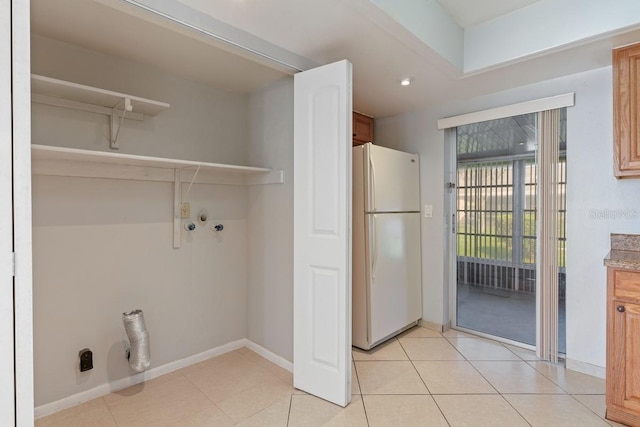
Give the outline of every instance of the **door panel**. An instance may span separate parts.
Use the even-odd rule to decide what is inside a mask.
[[[11,125],[11,2],[2,2],[0,13],[0,388],[0,425],[14,425],[15,401],[13,391],[14,384],[13,333],[13,232],[12,157],[11,142],[12,138]]]
[[[15,372],[16,424],[22,427],[33,426],[34,397],[33,388],[33,349],[32,266],[31,175],[31,106],[30,73],[30,1],[13,0],[11,9],[12,77],[12,128],[13,184],[13,240],[16,257],[14,288]]]
[[[421,318],[421,292],[420,213],[390,213],[386,214],[366,214],[367,227],[369,231],[369,254],[368,258],[370,275],[370,342],[374,343],[386,337],[392,333]]]
[[[367,190],[366,212],[420,212],[419,175],[419,156],[369,144],[365,147],[365,162],[366,172],[370,180]]]
[[[351,163],[351,65],[347,60],[295,74],[294,109],[294,371],[294,387],[345,407],[351,399]]]
[[[15,421],[14,382],[14,368],[13,277],[13,232],[12,169],[11,80],[11,2],[1,2],[0,11],[0,425],[14,425]]]

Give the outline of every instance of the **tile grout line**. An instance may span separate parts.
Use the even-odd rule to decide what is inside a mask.
[[[608,420],[604,417],[602,417],[590,408],[588,407],[575,397],[574,395],[568,394],[569,396],[579,404],[589,411],[594,414],[605,422],[610,425],[610,420]],[[605,405],[605,417],[606,415],[606,403]]]
[[[290,418],[292,406],[292,402],[294,394],[291,394],[290,397],[289,401],[289,405],[287,417],[287,421],[286,425],[289,426],[290,422]]]
[[[418,376],[424,385],[428,393],[428,395],[432,400],[438,409],[448,426],[451,427],[451,424],[446,416],[440,407],[437,402],[426,383],[424,379],[420,374],[415,365],[414,362],[408,354],[401,341],[398,339],[400,346],[409,360],[415,371]]]
[[[103,401],[103,403],[107,409],[113,421],[116,426],[120,426],[120,425],[116,419],[109,406],[107,402],[104,398],[104,396],[101,396],[99,399]]]
[[[206,395],[202,389],[196,384],[186,375],[181,371],[185,368],[174,371],[178,373],[186,379],[198,392],[204,396],[207,401],[208,401],[223,414],[236,425],[235,420],[228,414],[215,402]],[[216,358],[214,357],[206,360],[211,360]]]
[[[509,400],[504,397],[503,393],[500,392],[493,383],[486,378],[472,362],[474,361],[468,360],[463,354],[463,356],[467,362],[496,392],[529,426],[533,426],[532,425],[517,408],[514,407]],[[518,354],[513,353],[520,361],[524,361]]]

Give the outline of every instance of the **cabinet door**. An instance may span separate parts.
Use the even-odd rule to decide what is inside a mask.
[[[353,126],[353,145],[358,145],[373,141],[373,118],[367,116],[356,112],[352,112]]]
[[[614,161],[615,175],[620,178],[636,176],[640,178],[640,125],[638,115],[640,111],[640,44],[614,50],[613,56],[614,88]]]
[[[612,357],[609,374],[611,379],[607,385],[611,395],[611,403],[640,414],[640,305],[613,299],[610,306],[613,330],[610,330],[612,341],[609,349]]]

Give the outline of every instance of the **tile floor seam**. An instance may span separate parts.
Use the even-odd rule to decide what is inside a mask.
[[[605,421],[605,422],[609,423],[607,422],[609,421],[602,417],[590,408],[588,407],[579,400],[573,395],[569,394],[569,396],[570,396],[582,406],[596,415],[600,418],[604,419]],[[605,411],[605,417],[606,415],[606,409]]]
[[[589,408],[577,399],[573,395],[569,394],[555,394],[558,396],[565,396],[563,395],[569,396],[574,400],[578,402],[582,407],[586,408],[589,412],[593,413],[597,417],[602,420],[606,423],[612,426],[611,421],[606,419],[607,418],[602,417],[594,411]],[[506,395],[525,396],[532,396],[539,395],[541,394],[531,393],[522,394],[512,393],[506,393]],[[506,397],[505,400],[510,403]]]
[[[545,373],[538,369],[531,362],[533,361],[524,361],[530,366],[537,372],[546,378],[554,384],[559,388],[565,392],[565,394],[570,395],[569,391],[564,387],[545,374]],[[542,361],[544,360],[539,360]]]
[[[504,401],[524,420],[529,426],[533,427],[533,425],[507,398],[501,393],[499,393],[499,394]]]
[[[218,406],[216,402],[209,398],[205,392],[186,375],[182,372],[182,369],[178,369],[180,370],[173,371],[178,373],[184,377],[198,392],[204,396],[204,398],[221,411],[228,417],[231,419],[231,417]],[[208,360],[214,359],[212,358],[210,359],[205,359]]]
[[[427,391],[427,395],[431,395],[431,392],[424,379],[420,374],[415,365],[413,360],[411,358],[399,339],[398,342],[400,346],[410,362],[416,373],[424,385]]]
[[[117,426],[121,426],[120,425],[113,414],[107,402],[102,395],[99,399],[102,400],[102,401],[104,405],[107,409],[109,413],[109,414],[113,420],[115,425]]]
[[[290,423],[291,409],[292,408],[293,392],[290,396],[289,401],[289,405],[287,417],[287,424],[286,422],[287,427],[288,427]]]
[[[429,394],[430,397],[440,412],[445,421],[449,427],[451,427],[451,423],[444,413],[437,401],[433,396],[433,395]],[[426,387],[426,384],[425,385]]]
[[[471,360],[467,359],[464,355],[462,355],[464,360],[465,361],[479,374],[481,378],[482,378],[494,389],[496,393],[501,395],[501,394],[494,384],[480,372],[478,368],[473,364]],[[452,342],[451,344],[457,351],[457,348]]]
[[[367,427],[371,426],[370,425],[370,424],[366,408],[366,405],[364,400],[364,396],[361,394],[360,396],[363,407],[365,418],[367,425]]]

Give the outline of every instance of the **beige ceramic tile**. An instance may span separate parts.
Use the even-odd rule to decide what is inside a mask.
[[[72,408],[67,409],[35,421],[35,427],[81,427],[90,426],[103,427],[117,426],[117,425],[108,408],[103,398],[98,398]]]
[[[247,349],[244,351],[242,349],[229,352],[224,354],[184,368],[180,370],[181,373],[189,377],[194,377],[200,375],[202,370],[205,376],[209,373],[217,374],[219,372],[231,372],[240,373],[247,369],[255,367],[255,363],[249,360],[250,359],[244,355],[251,351]]]
[[[362,394],[427,394],[428,392],[423,382],[410,361],[363,361],[361,362],[355,362]]]
[[[268,407],[247,419],[236,425],[243,427],[287,427],[290,406],[291,396],[285,396]]]
[[[605,395],[573,395],[572,397],[574,398],[584,406],[593,412],[601,418],[605,419],[606,409],[606,400]],[[615,427],[625,427],[624,425],[616,422],[604,419],[606,422]]]
[[[568,395],[505,395],[505,397],[514,407],[531,425],[535,427],[539,426],[544,427],[550,426],[559,427],[569,426],[592,427],[609,427],[606,422]]]
[[[382,427],[397,426],[408,427],[417,426],[444,427],[448,425],[445,419],[435,403],[432,397],[427,395],[364,395],[363,400],[370,427]]]
[[[514,353],[518,356],[523,360],[528,361],[536,361],[539,359],[536,355],[535,351],[507,344],[503,344],[505,347]]]
[[[442,334],[439,332],[419,326],[415,326],[401,334],[398,338],[441,338]]]
[[[353,396],[352,400],[346,409],[311,395],[293,395],[291,402],[291,408],[289,418],[289,427],[306,426],[351,426],[356,427],[358,426],[367,427],[367,421],[363,405],[361,396]]]
[[[434,396],[435,401],[452,427],[472,426],[495,427],[525,427],[529,425],[515,409],[500,395],[442,395],[438,396]]]
[[[565,369],[562,365],[541,361],[528,362],[532,367],[559,386],[569,394],[605,394],[605,380],[600,378],[595,377],[574,371]]]
[[[250,387],[219,402],[217,404],[229,417],[237,423],[246,419],[262,411],[282,399],[293,394],[294,390],[292,386],[288,385],[274,377],[274,380],[266,381],[260,384]]]
[[[184,375],[212,401],[216,403],[220,402],[246,390],[264,383],[284,382],[275,375],[263,367],[255,363],[245,360],[219,363],[211,362],[197,369],[187,370]]]
[[[403,338],[399,341],[409,357],[410,360],[463,360],[463,356],[451,345],[447,339],[443,338]]]
[[[472,363],[485,379],[486,379],[501,393],[549,393],[564,394],[564,391],[554,384],[548,379],[534,369],[524,361],[473,361]]]
[[[509,350],[501,344],[497,342],[484,339],[474,338],[449,338],[449,340],[464,357],[465,359],[470,360],[521,360],[518,356]]]
[[[351,391],[352,395],[357,394],[361,394],[361,392],[358,380],[356,368],[355,363],[352,363],[351,387]]]
[[[600,417],[604,419],[606,412],[606,399],[605,395],[574,395],[573,397],[581,403],[585,407],[593,412]]]
[[[167,424],[168,426],[175,427],[207,427],[211,426],[222,427],[232,426],[236,424],[217,407],[214,406],[210,408],[196,413],[176,422]]]
[[[453,329],[449,329],[441,334],[447,338],[460,338],[464,337],[471,338],[477,338],[477,336],[464,332]]]
[[[397,339],[394,338],[368,351],[365,351],[354,347],[352,352],[353,356],[353,360],[408,360],[408,358]]]
[[[180,420],[214,406],[212,402],[185,377],[179,373],[171,373],[145,383],[103,397],[108,407],[119,426],[131,426],[166,423]]]
[[[431,394],[497,394],[497,392],[477,371],[468,361],[413,361],[414,365],[420,375],[426,384]]]
[[[251,350],[246,347],[242,347],[237,350],[240,354],[244,354],[248,352],[249,352],[253,351]]]

